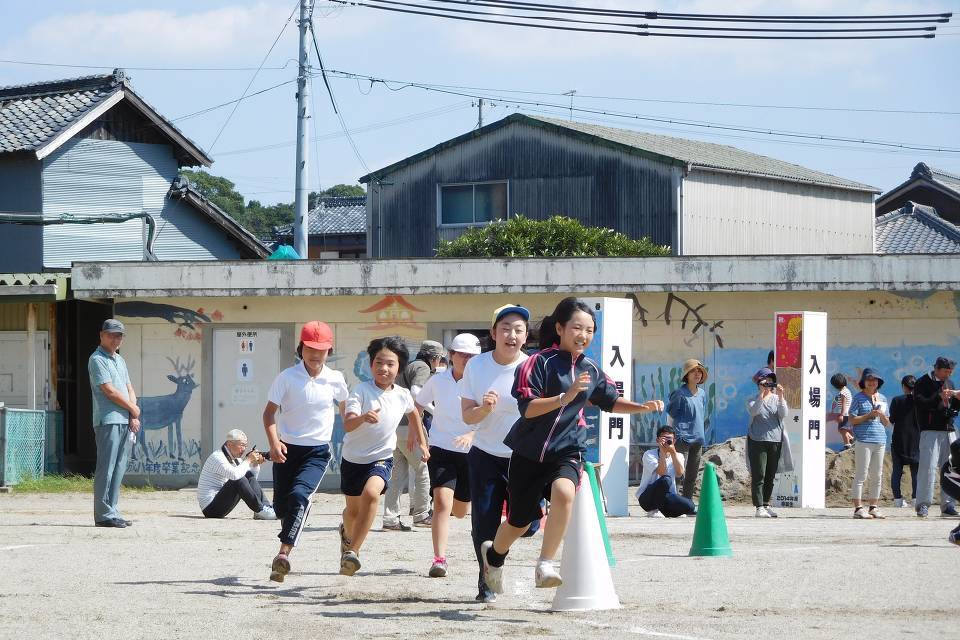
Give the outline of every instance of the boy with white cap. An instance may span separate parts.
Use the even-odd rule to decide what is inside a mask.
[[[337,406],[343,414],[343,403],[348,397],[348,388],[342,373],[329,368],[325,363],[333,347],[333,333],[327,323],[312,321],[302,327],[297,353],[301,361],[279,373],[271,386],[263,416],[263,422],[270,447],[270,459],[273,463],[274,485],[274,509],[282,521],[279,552],[272,562],[270,580],[282,582],[290,570],[289,554],[297,543],[309,513],[312,497],[320,484],[330,459],[330,447]]]

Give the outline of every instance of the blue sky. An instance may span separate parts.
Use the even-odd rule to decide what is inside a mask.
[[[385,13],[360,7],[336,8],[320,0],[316,12],[317,32],[326,67],[389,79],[489,88],[481,94],[529,99],[529,95],[503,93],[508,89],[556,93],[576,89],[575,106],[642,115],[960,148],[960,115],[867,113],[846,111],[752,108],[647,102],[661,100],[799,106],[960,112],[960,18],[955,17],[934,40],[788,43],[665,39],[558,33]],[[113,67],[257,67],[294,7],[294,0],[224,1],[6,0],[0,30],[0,59],[68,65],[104,65],[104,70],[0,63],[0,85],[101,73]],[[268,203],[293,200],[295,85],[291,84],[242,101],[217,142],[212,145],[232,106],[176,123],[216,160],[210,172],[231,178],[246,197]],[[410,88],[392,91],[380,84],[337,79],[331,81],[348,128],[354,129],[357,148],[371,171],[474,128],[478,114],[469,99]],[[757,134],[718,134],[709,130],[581,114],[577,119],[733,145],[887,189],[904,180],[919,161],[960,174],[960,154],[851,148],[813,144],[785,144]],[[169,71],[129,70],[135,90],[163,114],[173,119],[241,96],[253,71]],[[684,2],[652,0],[643,9],[733,13],[883,13],[960,11],[957,0],[856,2],[731,0]],[[319,80],[314,89],[315,111],[311,187],[354,182],[366,171],[345,140]],[[296,77],[296,23],[290,22],[265,66],[254,81],[253,92]],[[632,0],[564,0],[573,5],[639,8]],[[505,98],[486,110],[487,123],[507,116],[518,108]],[[569,97],[544,95],[543,102],[569,104]],[[608,101],[584,96],[628,98]]]

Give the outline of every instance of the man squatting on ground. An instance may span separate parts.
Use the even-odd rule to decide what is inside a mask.
[[[230,514],[241,500],[253,511],[255,520],[275,520],[276,516],[272,507],[265,497],[262,489],[258,482],[260,470],[267,457],[254,449],[244,456],[248,440],[246,434],[237,428],[227,433],[226,440],[219,450],[210,455],[204,463],[198,480],[197,495],[198,502],[204,516],[208,518],[223,518]]]
[[[341,413],[349,391],[342,373],[326,366],[326,361],[333,348],[333,332],[325,322],[311,321],[302,328],[297,353],[302,361],[282,371],[271,385],[263,415],[263,422],[269,444],[274,477],[274,509],[282,521],[279,537],[281,548],[272,563],[270,579],[281,583],[290,570],[289,555],[299,539],[310,509],[312,496],[319,487],[331,456],[330,447],[335,418],[334,412],[339,403]]]

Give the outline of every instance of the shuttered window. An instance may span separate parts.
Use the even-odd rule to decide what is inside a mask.
[[[501,220],[507,218],[508,198],[508,182],[487,182],[480,183],[441,185],[439,189],[440,219],[440,226],[474,225],[495,220]]]

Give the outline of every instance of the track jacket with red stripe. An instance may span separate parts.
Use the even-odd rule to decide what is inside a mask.
[[[571,354],[555,346],[541,351],[527,360],[516,370],[512,395],[516,398],[521,417],[513,426],[504,441],[515,453],[529,459],[542,462],[577,452],[586,452],[586,423],[582,411],[588,400],[605,411],[611,411],[619,396],[614,382],[604,374],[595,362],[581,354],[574,362]],[[589,388],[564,407],[531,419],[525,417],[527,407],[532,400],[560,395],[572,386],[574,380],[584,371],[590,374],[592,382]]]

